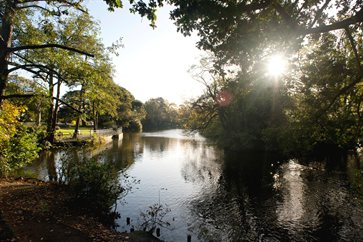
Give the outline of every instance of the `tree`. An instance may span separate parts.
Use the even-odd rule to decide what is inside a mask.
[[[7,86],[9,74],[20,69],[33,73],[33,67],[38,69],[43,66],[33,62],[31,65],[22,63],[12,63],[11,58],[29,50],[40,49],[40,50],[53,49],[61,49],[87,56],[93,57],[93,53],[89,53],[76,47],[72,46],[72,42],[66,44],[54,42],[42,43],[43,44],[37,43],[20,45],[14,41],[14,31],[16,31],[16,27],[15,25],[17,21],[22,21],[23,17],[34,11],[36,11],[39,15],[48,16],[55,18],[69,14],[70,10],[75,10],[86,13],[87,9],[82,6],[83,0],[52,0],[48,1],[38,0],[24,0],[20,1],[16,0],[0,0],[0,17],[1,21],[0,36],[0,105],[4,99],[9,98],[5,96],[5,91]],[[142,16],[146,16],[153,22],[156,18],[154,10],[147,5],[130,1],[133,6],[133,12],[139,12]],[[110,11],[123,6],[121,0],[104,0],[108,5]],[[154,7],[155,3],[151,2],[150,5]],[[19,23],[23,25],[27,23]],[[140,4],[141,7],[137,8]]]
[[[250,65],[251,70],[247,73],[240,72],[227,74],[218,72],[213,66],[213,58],[209,57],[201,60],[201,65],[193,68],[194,77],[205,86],[205,90],[203,94],[196,99],[188,103],[186,107],[182,109],[184,124],[185,127],[191,130],[197,130],[201,132],[205,135],[215,140],[223,147],[230,150],[267,150],[276,150],[278,145],[273,136],[266,136],[266,134],[276,129],[282,128],[287,122],[285,111],[290,105],[290,99],[287,93],[287,89],[282,80],[276,80],[264,74],[264,69],[257,65]]]
[[[176,128],[178,125],[178,113],[175,105],[169,103],[165,100],[160,97],[158,98],[151,99],[144,103],[146,114],[146,118],[142,121],[143,127],[145,131],[152,130],[159,130],[172,128]]]
[[[291,118],[290,127],[285,130],[287,132],[284,137],[286,142],[283,146],[291,150],[293,146],[303,151],[305,150],[310,151],[318,147],[326,149],[326,148],[353,149],[360,145],[363,137],[363,130],[361,126],[362,121],[362,104],[363,98],[362,77],[360,69],[362,65],[357,60],[355,53],[360,56],[362,55],[362,48],[358,45],[352,45],[349,38],[341,38],[330,33],[326,33],[317,38],[310,38],[308,44],[301,50],[301,54],[299,60],[298,78],[296,82],[294,94],[295,102],[295,108],[291,110]],[[359,44],[361,41],[361,35],[356,35],[355,39]]]
[[[14,41],[21,45],[45,44],[51,42],[56,42],[65,45],[71,45],[78,48],[85,48],[94,54],[93,60],[88,60],[79,55],[61,49],[29,50],[26,53],[26,59],[22,56],[17,56],[16,60],[23,63],[27,66],[31,66],[36,63],[37,70],[34,66],[32,71],[36,73],[35,77],[43,81],[48,87],[49,108],[47,125],[48,141],[53,143],[58,111],[60,104],[60,93],[61,85],[67,84],[70,87],[81,84],[83,89],[87,86],[92,87],[91,82],[99,82],[104,80],[106,75],[111,76],[112,70],[104,47],[98,37],[98,27],[89,15],[82,13],[77,13],[69,12],[67,16],[61,16],[55,19],[51,16],[45,16],[35,19],[29,12],[20,23],[16,22],[17,31],[14,31]],[[82,106],[76,108],[81,110]],[[103,74],[103,77],[98,77]],[[20,24],[25,26],[18,26]],[[102,65],[107,67],[101,67]]]
[[[15,75],[9,77],[9,81],[7,90],[6,95],[13,95],[13,99],[8,100],[13,104],[19,107],[26,107],[25,111],[22,113],[21,120],[27,122],[35,122],[39,127],[43,118],[47,118],[47,108],[48,100],[46,96],[47,90],[42,84],[35,80],[28,79],[20,76]],[[20,95],[17,99],[15,95]]]
[[[42,14],[48,14],[54,16],[59,16],[67,13],[66,8],[72,7],[81,10],[80,1],[50,1],[45,3],[45,6],[42,5],[45,1],[27,1],[3,0],[0,14],[1,14],[0,58],[0,105],[5,97],[4,96],[9,74],[20,69],[31,71],[32,67],[39,68],[40,66],[35,63],[32,65],[20,63],[12,63],[10,58],[14,55],[18,56],[19,54],[28,50],[39,49],[58,48],[79,53],[80,54],[92,56],[93,55],[75,48],[57,43],[36,44],[24,45],[15,45],[13,37],[14,37],[14,31],[15,23],[23,18],[23,15],[28,13],[28,9],[35,9],[40,10]],[[12,66],[15,67],[8,68]]]
[[[116,124],[118,127],[122,127],[124,131],[138,132],[142,130],[141,120],[145,119],[146,112],[143,103],[135,99],[133,95],[127,90],[119,86],[118,97],[120,101],[120,104],[117,108]]]
[[[205,93],[189,105],[195,109],[189,113],[191,120],[187,126],[201,129],[215,131],[210,133],[225,141],[229,147],[236,145],[242,147],[255,142],[276,147],[282,144],[282,133],[288,143],[290,137],[296,137],[295,142],[301,142],[303,136],[293,135],[294,131],[287,129],[283,130],[283,125],[291,125],[298,121],[306,129],[310,123],[333,130],[340,130],[339,138],[351,136],[350,143],[357,143],[362,138],[357,138],[360,121],[357,117],[361,106],[360,94],[362,75],[360,46],[361,26],[363,19],[363,7],[360,1],[332,1],[325,1],[205,1],[171,1],[176,7],[171,13],[172,18],[182,33],[188,35],[197,30],[199,37],[198,48],[211,51],[214,55],[213,66],[210,72],[215,79],[209,82],[203,81],[206,87]],[[289,56],[299,56],[291,61],[304,60],[313,73],[304,74],[294,62],[289,66],[296,69],[280,77],[278,87],[271,86],[263,72],[263,65],[267,56],[275,52],[282,52]],[[342,51],[337,45],[328,44],[331,48],[322,48],[329,52],[327,57],[323,52],[314,51],[318,55],[307,55],[300,50],[311,47],[310,43],[329,34],[335,36],[337,41],[345,41],[343,49],[350,49],[347,60],[336,54]],[[327,134],[331,140],[339,140],[337,135],[332,135],[319,128],[313,132]],[[226,79],[229,73],[227,66],[235,68],[238,72],[234,77]],[[301,108],[299,114],[304,115],[305,119],[294,112],[296,105]],[[219,101],[229,101],[227,106],[219,106]],[[317,140],[306,139],[313,147]],[[357,63],[346,68],[344,62]],[[320,66],[322,71],[316,72],[315,66]],[[351,132],[354,128],[354,135],[341,135]],[[334,76],[338,69],[339,75]],[[299,83],[306,89],[300,88]],[[309,132],[304,128],[303,133]],[[329,77],[324,79],[321,75]]]
[[[333,1],[329,0],[323,1],[272,1],[268,0],[254,1],[209,1],[171,0],[170,3],[176,7],[171,13],[171,17],[175,22],[181,32],[188,36],[194,30],[198,31],[200,38],[198,45],[200,48],[212,51],[221,57],[230,58],[239,62],[243,59],[251,57],[247,55],[254,50],[254,46],[266,41],[270,42],[270,46],[277,44],[282,47],[284,43],[295,43],[299,45],[302,37],[311,34],[323,33],[339,29],[343,30],[352,25],[357,25],[363,21],[363,9],[360,1],[338,0]],[[337,14],[332,14],[331,8],[335,10]]]

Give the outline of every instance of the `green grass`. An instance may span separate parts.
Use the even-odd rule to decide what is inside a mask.
[[[56,131],[56,136],[59,137],[58,133],[59,134],[62,133],[62,138],[69,138],[73,136],[74,131],[74,127],[70,127],[72,128],[62,128]],[[90,135],[90,131],[92,130],[92,127],[79,127],[80,135]]]

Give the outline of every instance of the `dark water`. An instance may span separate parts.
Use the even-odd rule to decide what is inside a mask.
[[[134,184],[132,192],[117,202],[117,209],[121,216],[118,231],[128,231],[133,227],[137,229],[144,221],[140,215],[152,205],[158,203],[164,204],[170,210],[162,220],[171,224],[165,228],[162,226],[160,238],[166,241],[187,241],[187,235],[191,235],[193,241],[363,241],[363,198],[362,194],[363,176],[356,168],[359,164],[359,158],[353,157],[344,163],[337,157],[329,161],[328,166],[325,162],[311,161],[305,165],[297,160],[282,161],[272,155],[260,153],[250,153],[226,155],[201,137],[185,137],[179,129],[160,132],[139,134],[124,134],[123,140],[109,145],[100,150],[94,151],[92,155],[99,155],[106,162],[112,162],[121,170],[126,170],[128,175],[140,180],[139,184]],[[44,154],[43,161],[34,163],[30,170],[35,170],[40,179],[56,178],[60,163],[61,152]],[[75,151],[65,154],[75,159],[80,159],[86,152]],[[130,226],[126,224],[126,217],[131,218]]]

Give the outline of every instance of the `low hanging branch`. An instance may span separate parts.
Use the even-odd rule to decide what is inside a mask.
[[[16,63],[11,62],[8,64],[15,66],[15,67],[9,69],[8,72],[9,73],[16,71],[20,69],[27,70],[33,68],[38,68],[38,69],[43,71],[44,72],[55,72],[54,70],[44,65],[38,64],[26,64],[20,65]],[[46,70],[48,71],[45,71]]]
[[[64,105],[81,114],[82,114],[82,111],[79,110],[75,108],[69,104],[63,101],[62,100],[55,97],[52,98],[56,100],[57,100]]]
[[[8,95],[0,96],[1,99],[6,100],[4,99],[20,98],[27,98],[36,96],[38,94],[11,94],[13,95]]]
[[[343,20],[332,23],[328,25],[322,25],[315,27],[313,27],[318,20],[321,16],[323,12],[328,6],[331,0],[326,0],[324,4],[317,12],[315,17],[311,23],[308,28],[296,25],[298,24],[293,19],[279,3],[275,1],[272,1],[272,5],[280,15],[284,19],[285,23],[296,29],[298,34],[303,36],[311,34],[316,34],[328,32],[335,30],[344,29],[348,28],[351,25],[363,22],[363,8],[362,8],[352,16]]]
[[[305,35],[317,33],[322,33],[340,29],[345,29],[351,25],[363,22],[363,8],[356,13],[356,14],[349,18],[345,19],[341,21],[336,22],[329,25],[323,25],[313,28],[303,29],[300,31],[299,31],[301,35]]]
[[[5,99],[22,98],[28,98],[36,96],[44,96],[46,95],[41,95],[33,93],[29,94],[16,94],[0,96],[1,99],[5,100]],[[59,102],[75,111],[81,114],[83,112],[75,108],[71,105],[63,101],[62,100],[55,97],[53,97],[51,98],[59,101]]]
[[[57,71],[55,69],[48,66],[47,65],[37,64],[30,60],[16,53],[12,53],[15,55],[25,61],[31,63],[29,64],[25,64],[23,65],[12,62],[10,62],[8,63],[14,66],[16,66],[15,67],[8,70],[8,73],[10,73],[18,69],[22,69],[32,73],[39,77],[40,77],[44,80],[45,79],[41,77],[41,73],[53,73],[57,75],[58,76],[58,80],[60,80],[68,84],[68,81],[61,77],[63,76]],[[37,68],[40,70],[37,72],[31,69],[33,67]]]
[[[25,50],[36,49],[55,48],[64,49],[69,51],[78,53],[90,57],[94,57],[94,55],[78,49],[62,45],[58,44],[46,44],[42,45],[27,45],[15,47],[9,48],[8,47],[7,52],[11,52],[9,53]]]

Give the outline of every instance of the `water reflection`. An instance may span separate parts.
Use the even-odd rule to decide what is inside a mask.
[[[357,168],[360,163],[353,159],[347,163],[337,158],[327,162],[313,162],[303,163],[297,160],[284,161],[272,154],[254,153],[226,154],[200,137],[187,137],[179,130],[139,134],[124,134],[123,140],[112,144],[94,154],[105,162],[111,162],[120,170],[127,170],[128,174],[140,180],[140,184],[135,185],[135,189],[122,200],[117,207],[121,217],[118,221],[120,231],[129,231],[132,226],[137,226],[139,215],[151,205],[160,202],[167,205],[172,211],[165,217],[172,225],[169,229],[161,228],[161,239],[168,241],[186,241],[187,235],[192,235],[192,241],[349,241],[361,241],[363,237],[362,181],[362,175]],[[57,177],[59,154],[44,154],[43,162],[36,165],[39,176]],[[79,150],[66,153],[70,159],[79,159],[88,152]],[[130,226],[126,222],[127,217],[131,218]]]
[[[300,220],[307,211],[305,209],[305,198],[304,193],[306,188],[301,177],[302,173],[304,170],[303,166],[300,165],[293,161],[291,161],[287,164],[284,164],[284,166],[288,166],[283,170],[283,174],[275,176],[276,180],[274,186],[282,190],[282,199],[283,201],[281,205],[277,207],[278,221],[281,224],[285,224],[293,227],[297,227]]]

